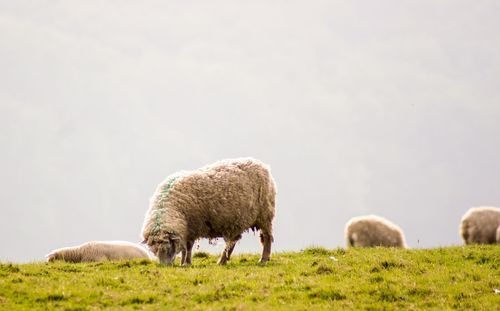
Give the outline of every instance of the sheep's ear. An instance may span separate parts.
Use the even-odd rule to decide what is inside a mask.
[[[145,239],[140,243],[143,244],[147,244],[147,239]]]

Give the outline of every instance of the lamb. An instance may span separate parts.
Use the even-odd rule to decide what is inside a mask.
[[[346,225],[345,230],[345,234],[348,247],[370,247],[377,246],[392,247],[407,248],[404,235],[402,229],[393,223],[381,217],[373,215],[366,216],[353,217]]]
[[[462,218],[460,226],[460,234],[463,240],[466,245],[473,244],[495,244],[498,240],[498,235],[497,230],[500,225],[500,208],[492,207],[476,207],[468,210]]]
[[[92,241],[81,244],[80,246],[67,247],[54,250],[46,256],[48,262],[52,262],[58,260],[75,263],[84,262],[94,262],[110,260],[141,259],[139,258],[150,258],[146,250],[134,243],[122,241]]]
[[[273,241],[272,227],[275,211],[276,186],[268,166],[257,160],[250,158],[240,158],[220,161],[194,171],[184,171],[170,175],[159,185],[150,201],[150,205],[145,217],[142,230],[142,235],[144,242],[159,259],[162,264],[171,265],[179,251],[182,255],[181,265],[191,265],[192,249],[195,241],[201,238],[215,239],[222,237],[226,244],[218,263],[223,266],[230,258],[236,243],[241,237],[242,233],[250,229],[254,231],[260,230],[260,238],[263,248],[260,263],[270,261],[271,245]]]

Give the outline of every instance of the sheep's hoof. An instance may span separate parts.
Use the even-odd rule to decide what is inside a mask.
[[[223,258],[220,258],[218,262],[218,265],[225,265],[227,263],[227,259]]]
[[[266,265],[269,260],[269,258],[267,259],[262,258],[257,262],[261,265]]]

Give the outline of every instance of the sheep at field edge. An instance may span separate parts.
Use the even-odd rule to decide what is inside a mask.
[[[159,184],[154,195],[151,199],[149,208],[146,214],[142,230],[142,236],[144,241],[158,258],[162,264],[172,264],[177,254],[182,253],[181,264],[186,265],[191,264],[191,253],[194,242],[200,238],[207,238],[212,239],[222,237],[226,243],[225,247],[219,260],[219,264],[224,264],[229,260],[236,243],[240,239],[243,232],[249,229],[260,230],[260,238],[263,248],[260,262],[266,262],[270,259],[271,245],[273,241],[272,226],[275,210],[276,187],[268,166],[257,160],[250,158],[240,158],[220,161],[193,171],[184,171],[168,176],[165,181]]]
[[[376,246],[395,247],[406,248],[406,244],[404,235],[402,229],[393,223],[381,217],[373,215],[366,216],[355,217],[348,221],[345,228],[345,234],[348,246],[353,247],[371,247]]]
[[[500,225],[497,229],[496,234],[496,240],[497,244],[500,244]]]
[[[465,244],[495,244],[497,241],[497,229],[500,225],[500,208],[492,207],[476,207],[468,210],[462,218],[460,226],[460,234]]]
[[[48,262],[59,260],[76,263],[81,262],[93,262],[111,260],[140,259],[138,258],[150,258],[146,250],[134,243],[122,241],[90,241],[77,246],[61,248],[54,250],[46,256]]]

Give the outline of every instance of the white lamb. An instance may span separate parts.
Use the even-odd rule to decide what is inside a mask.
[[[130,242],[122,241],[92,241],[81,244],[80,246],[67,247],[54,250],[46,256],[48,262],[59,260],[75,263],[82,262],[93,262],[111,260],[140,259],[138,258],[149,258],[149,256],[145,249],[138,245]]]

